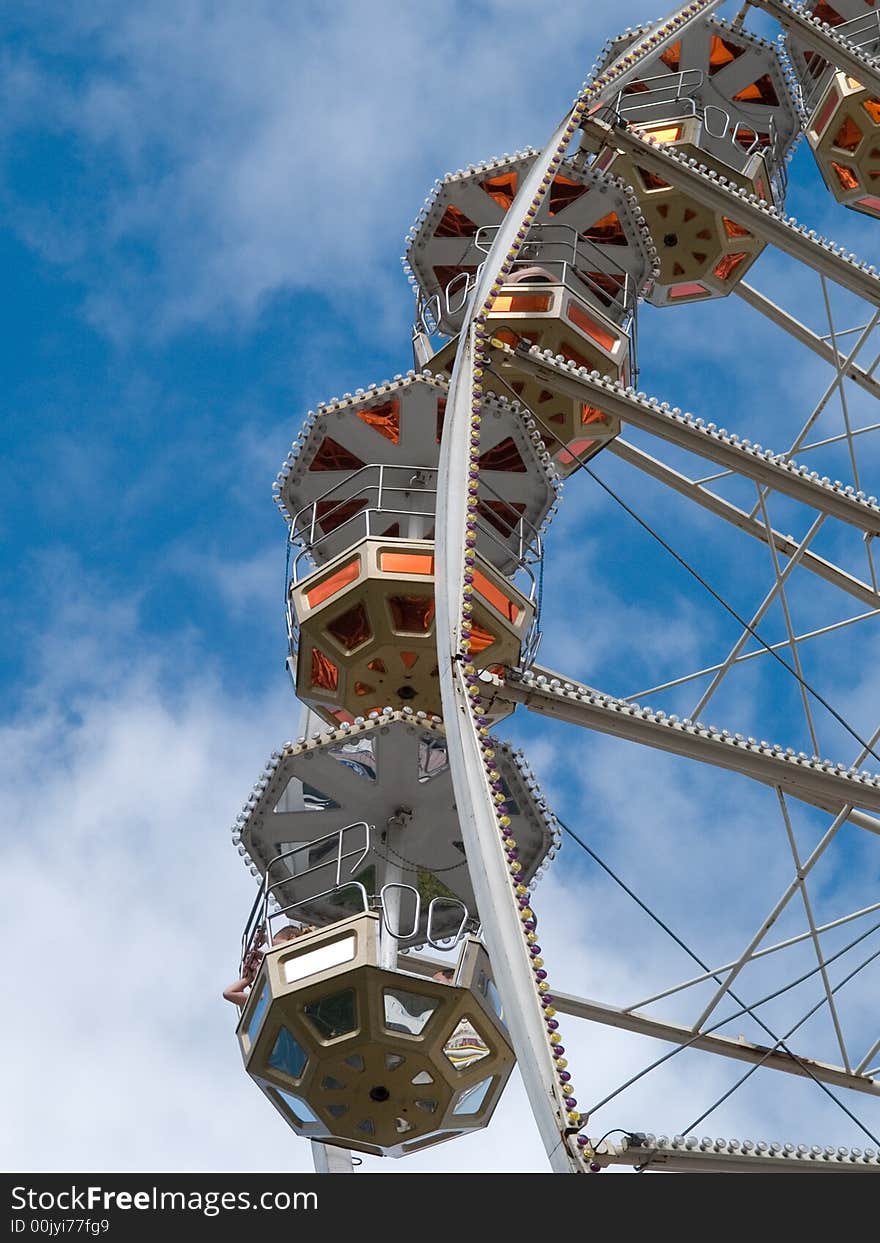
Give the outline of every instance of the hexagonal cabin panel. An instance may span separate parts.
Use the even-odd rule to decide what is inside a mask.
[[[309,417],[275,483],[276,500],[294,535],[317,565],[323,565],[365,535],[433,540],[438,459],[448,388],[441,376],[413,375],[322,406]],[[513,573],[523,543],[530,544],[551,515],[557,494],[556,474],[534,423],[517,402],[488,395],[482,406],[478,549],[502,573]]]
[[[360,820],[374,827],[368,852],[361,858],[359,849],[344,865],[343,877],[362,882],[369,895],[378,893],[389,877],[389,855],[382,842],[382,832],[402,808],[411,811],[392,862],[402,869],[401,880],[421,893],[423,908],[414,942],[425,940],[427,907],[432,898],[449,897],[461,900],[472,917],[479,918],[460,833],[442,723],[406,710],[337,729],[298,744],[288,743],[270,761],[242,812],[235,830],[245,854],[264,878],[274,859],[268,882],[282,907],[298,903],[294,916],[322,926],[342,918],[353,909],[342,892],[315,899],[335,888],[336,845],[329,836]],[[493,740],[511,834],[517,842],[524,883],[532,883],[539,865],[559,844],[559,827],[525,761],[505,742]],[[310,843],[321,843],[307,856],[312,872],[303,876],[304,866],[279,857]],[[444,935],[455,931],[459,919],[455,912],[439,919]]]
[[[653,255],[649,237],[638,219],[638,207],[624,185],[596,170],[579,169],[570,161],[564,161],[539,211],[517,267],[535,263],[553,271],[585,299],[605,311],[624,293],[632,304],[652,275]],[[512,204],[521,180],[538,154],[531,150],[511,159],[495,160],[443,178],[409,235],[406,259],[439,332],[454,336],[461,328],[468,284],[487,255],[495,230]]]
[[[238,1025],[238,1038],[247,1071],[294,1130],[300,1135],[379,1155],[400,1156],[487,1125],[515,1062],[505,1027],[488,996],[477,985],[478,956],[463,957],[457,986],[416,975],[378,968],[378,916],[365,913],[267,952]]]
[[[430,541],[365,539],[290,588],[290,606],[298,624],[295,676],[297,696],[330,723],[352,719],[387,706],[409,706],[438,715],[441,711],[434,613],[434,544]],[[478,555],[466,586],[473,605],[470,636],[473,662],[480,668],[516,664],[535,613],[532,603]]]

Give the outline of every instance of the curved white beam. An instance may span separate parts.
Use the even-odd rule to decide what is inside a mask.
[[[693,0],[643,37],[580,98],[572,114],[566,115],[542,152],[523,179],[514,202],[500,225],[471,297],[452,372],[439,460],[435,593],[440,688],[460,827],[496,980],[527,1094],[554,1172],[575,1172],[582,1169],[572,1138],[566,1139],[565,1109],[553,1063],[506,864],[460,659],[461,622],[463,598],[463,554],[467,525],[470,438],[474,384],[481,376],[473,324],[490,298],[503,265],[524,237],[532,201],[545,192],[554,158],[575,128],[586,106],[598,106],[638,73],[643,56],[659,51],[686,27],[719,6],[717,0]]]

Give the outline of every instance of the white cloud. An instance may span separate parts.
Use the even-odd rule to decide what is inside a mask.
[[[399,308],[406,288],[396,262],[402,240],[433,180],[451,167],[542,141],[587,73],[600,42],[620,20],[613,4],[592,5],[588,26],[576,0],[565,0],[535,38],[535,11],[525,0],[434,8],[385,0],[367,7],[352,0],[335,5],[209,4],[202,0],[172,5],[157,0],[134,8],[59,12],[52,42],[76,51],[86,33],[93,60],[79,83],[57,75],[35,53],[27,60],[9,55],[8,93],[15,107],[10,123],[72,140],[89,190],[62,218],[35,204],[14,200],[13,227],[54,261],[80,261],[89,281],[88,306],[93,321],[116,338],[151,325],[162,331],[219,317],[250,320],[277,291],[307,289],[348,304],[369,289],[375,307],[393,298]],[[655,15],[651,4],[641,0],[626,13],[629,20]],[[380,326],[372,311],[370,332]]]
[[[132,671],[118,640],[138,634],[135,609],[107,615],[98,601],[90,618],[78,603],[79,627],[91,633],[72,683],[55,683],[51,671],[74,630],[63,616],[44,650],[44,674],[23,712],[5,724],[0,741],[6,938],[20,950],[8,987],[9,1021],[0,1038],[3,1063],[16,1068],[3,1097],[11,1127],[0,1153],[5,1168],[44,1170],[309,1170],[309,1146],[292,1136],[243,1073],[233,1034],[234,1014],[219,994],[234,970],[240,929],[254,889],[228,842],[227,829],[268,752],[295,729],[297,706],[282,684],[237,700],[193,661],[185,662],[172,688],[167,677],[175,653],[143,642],[143,669]],[[583,810],[573,823],[602,852],[620,859],[629,880],[716,962],[735,949],[747,920],[779,886],[775,867],[757,876],[768,796],[748,788],[715,824],[719,782],[661,757],[640,757],[638,782],[631,779],[631,748],[576,736],[577,779],[548,731],[548,742],[528,752],[538,767],[552,765],[547,785],[563,810],[572,801]],[[571,844],[536,897],[552,987],[622,1003],[695,971],[677,949],[670,955],[659,933],[583,866]],[[685,1053],[597,1114],[592,1133],[614,1126],[675,1133],[739,1076],[741,1066]],[[710,1131],[818,1142],[859,1143],[859,1136],[808,1083],[766,1085],[766,1071],[713,1116]],[[366,1157],[362,1170],[542,1170],[546,1164],[521,1086],[513,1081],[490,1130],[396,1163]],[[562,1029],[584,1109],[664,1050],[634,1037],[565,1017]],[[757,986],[742,979],[743,991],[754,1000]]]

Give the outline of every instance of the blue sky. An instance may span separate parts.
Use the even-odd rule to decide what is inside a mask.
[[[3,1057],[15,1126],[0,1159],[14,1169],[309,1169],[311,1160],[244,1078],[221,990],[235,965],[237,941],[253,888],[228,840],[228,828],[270,750],[297,731],[298,708],[284,670],[284,530],[269,486],[309,407],[409,368],[410,294],[399,264],[403,238],[434,178],[470,162],[544,142],[619,19],[619,5],[561,0],[550,18],[520,0],[424,5],[148,3],[125,9],[95,1],[87,10],[46,2],[3,16],[0,120],[4,372],[2,745],[6,943],[20,947],[12,986],[15,1015]],[[733,957],[751,913],[768,906],[787,876],[785,854],[764,858],[773,794],[677,761],[519,715],[502,732],[520,739],[554,803],[706,956]],[[723,658],[738,629],[586,479],[572,479],[548,542],[543,662],[622,695]],[[781,451],[830,380],[830,371],[735,298],[697,308],[645,309],[640,324],[642,388]],[[688,973],[569,847],[546,884],[548,965],[562,988],[619,1003]],[[739,536],[606,455],[596,468],[746,614],[770,584],[770,562]],[[718,1118],[718,1134],[751,1126],[806,1142],[859,1142],[851,1124],[816,1092],[756,1076]],[[796,689],[763,658],[729,679],[708,715],[715,723],[810,750]],[[877,621],[803,648],[805,674],[864,733],[875,726]],[[704,1060],[660,1079],[606,1124],[675,1132],[736,1074]],[[544,1168],[517,1084],[510,1087],[495,1128],[518,1137],[500,1160],[490,1132],[402,1163],[394,1169]],[[877,258],[876,224],[835,206],[803,147],[795,155],[789,212],[871,261]],[[583,1106],[651,1055],[629,1039],[568,1022],[588,1069],[576,1072]],[[876,889],[877,858],[853,831],[819,894],[827,916]],[[823,331],[817,279],[769,252],[754,269],[754,283]],[[859,610],[804,575],[791,586],[799,630]],[[815,549],[866,572],[857,537],[829,529]],[[774,497],[770,514],[783,530],[805,531],[808,512]],[[823,753],[848,760],[854,747],[824,718]],[[819,472],[849,480],[841,452],[828,450]],[[851,391],[853,420],[874,422],[866,395]],[[823,819],[803,810],[797,831],[813,841]],[[667,711],[686,711],[694,690],[657,700]],[[835,296],[846,323],[864,321],[864,309]],[[660,15],[640,0],[627,6],[629,22]],[[839,431],[840,409],[831,401],[818,427]],[[774,641],[785,633],[776,608],[761,629]],[[865,464],[876,483],[880,460],[865,436]]]

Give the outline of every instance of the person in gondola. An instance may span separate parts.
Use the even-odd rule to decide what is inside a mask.
[[[240,978],[223,990],[223,997],[240,1008],[244,1007],[248,998],[250,988],[262,962],[263,951],[261,947],[266,936],[261,928],[254,939],[254,943],[243,962]],[[293,925],[286,925],[273,935],[271,945],[273,947],[314,931],[314,927],[309,925],[300,927]]]

